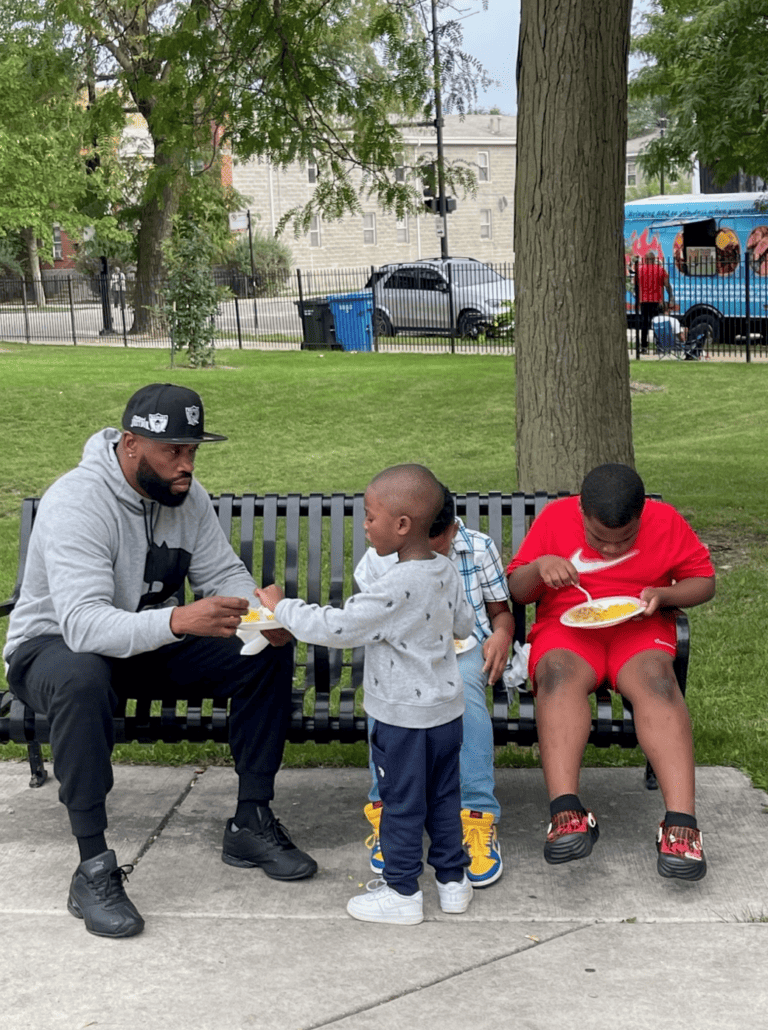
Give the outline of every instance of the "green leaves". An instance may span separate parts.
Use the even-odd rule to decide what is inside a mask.
[[[768,17],[764,0],[660,0],[647,19],[647,31],[634,39],[634,49],[653,61],[631,82],[630,91],[635,98],[665,97],[670,125],[663,139],[653,142],[643,162],[646,173],[652,175],[673,164],[689,167],[693,156],[714,169],[721,182],[741,171],[768,179]]]

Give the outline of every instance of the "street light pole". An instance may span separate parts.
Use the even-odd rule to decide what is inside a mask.
[[[437,135],[437,176],[439,211],[439,216],[442,221],[441,256],[444,260],[449,256],[444,168],[442,103],[441,98],[441,76],[437,29],[437,0],[431,0],[434,87],[435,99],[435,124]]]

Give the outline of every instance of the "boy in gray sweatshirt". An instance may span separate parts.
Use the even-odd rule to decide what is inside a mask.
[[[257,596],[298,639],[341,649],[365,645],[364,687],[366,712],[374,719],[371,747],[384,808],[381,824],[381,845],[384,858],[383,885],[351,899],[346,910],[362,921],[415,924],[423,920],[423,895],[417,883],[422,870],[422,838],[425,827],[431,840],[427,861],[435,868],[441,907],[446,912],[465,912],[473,893],[464,868],[470,862],[463,850],[460,810],[459,752],[462,740],[463,688],[453,640],[470,635],[475,618],[457,571],[448,559],[432,552],[428,533],[443,500],[443,490],[433,474],[421,465],[402,465],[384,470],[371,481],[365,493],[365,527],[367,539],[380,555],[397,553],[398,561],[367,591],[353,595],[341,609],[286,598],[276,585],[256,590]]]

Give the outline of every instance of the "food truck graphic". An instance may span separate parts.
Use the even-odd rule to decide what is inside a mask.
[[[709,329],[713,340],[729,340],[759,333],[762,339],[768,339],[768,193],[737,193],[714,195],[669,195],[646,198],[625,204],[625,252],[628,276],[627,309],[629,326],[636,323],[635,267],[649,251],[654,251],[668,272],[674,293],[678,319],[691,330]]]

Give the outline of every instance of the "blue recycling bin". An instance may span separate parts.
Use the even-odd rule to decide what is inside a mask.
[[[333,314],[337,340],[345,350],[371,351],[373,335],[373,292],[368,290],[344,295],[331,295],[326,298]]]

